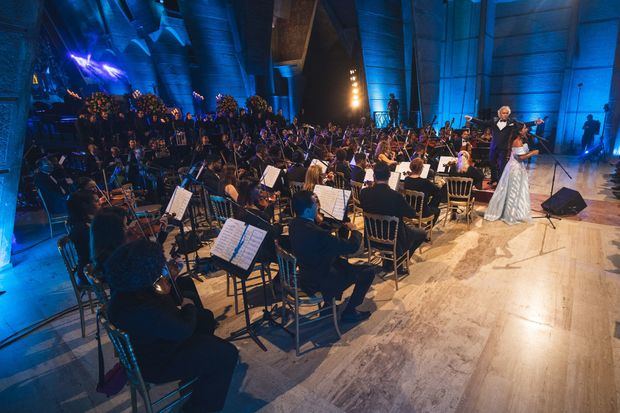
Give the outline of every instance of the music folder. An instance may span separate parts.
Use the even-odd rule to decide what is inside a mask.
[[[269,188],[273,189],[274,186],[282,170],[271,165],[267,165],[260,179],[261,183]]]
[[[320,209],[330,217],[341,221],[344,219],[347,209],[349,198],[351,194],[350,190],[339,189],[323,185],[315,185],[314,191],[319,201],[321,207]]]
[[[310,164],[311,166],[313,165],[317,165],[321,168],[322,174],[326,174],[327,172],[328,167],[326,163],[322,161],[317,159],[313,159]]]
[[[438,167],[438,169],[437,167],[439,173],[449,173],[450,169],[450,165],[448,165],[449,163],[458,161],[456,157],[446,156],[441,156],[439,160]]]
[[[397,190],[400,179],[401,174],[397,172],[391,172],[390,177],[388,181],[388,185],[391,189],[396,190]],[[371,169],[366,169],[365,172],[364,182],[373,182],[374,180],[374,171]]]
[[[266,236],[267,231],[247,224],[242,221],[232,218],[228,218],[215,241],[210,254],[215,258],[215,262],[219,264],[223,269],[239,276],[248,276],[251,272],[258,252]]]

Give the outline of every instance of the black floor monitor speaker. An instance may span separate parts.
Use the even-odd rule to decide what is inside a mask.
[[[578,213],[588,206],[579,192],[565,187],[563,187],[551,197],[544,201],[541,205],[544,210],[555,215],[573,215]]]

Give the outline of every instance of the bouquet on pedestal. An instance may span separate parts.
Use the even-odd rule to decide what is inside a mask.
[[[149,93],[139,95],[135,103],[136,108],[140,111],[142,111],[147,115],[152,115],[154,114],[161,115],[167,112],[167,108],[161,99],[157,96],[153,94]]]
[[[231,112],[236,113],[238,108],[238,104],[234,98],[230,95],[226,95],[218,94],[216,97],[216,107],[218,112],[223,112],[227,113]]]
[[[118,111],[118,106],[114,100],[110,95],[103,92],[95,92],[85,100],[85,105],[89,113],[99,116],[105,112],[109,114],[114,113]]]
[[[259,113],[264,112],[267,110],[268,104],[266,100],[260,96],[258,95],[253,95],[246,100],[246,105],[249,110],[254,113]]]

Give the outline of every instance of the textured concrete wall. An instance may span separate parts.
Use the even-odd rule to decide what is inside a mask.
[[[401,118],[406,118],[408,110],[405,74],[402,9],[400,0],[386,0],[382,1],[364,0],[356,0],[358,19],[358,24],[363,56],[369,106],[371,114],[376,111],[386,111],[390,93],[394,93],[396,97],[400,102]]]
[[[568,46],[571,58],[567,63],[562,92],[562,101],[558,126],[557,141],[563,150],[568,150],[573,146],[579,146],[582,134],[582,126],[587,114],[591,114],[602,123],[604,119],[603,105],[609,101],[612,84],[614,64],[620,21],[620,0],[580,0],[577,6],[577,22],[573,39]],[[578,86],[581,82],[583,86],[577,103]]]
[[[240,40],[236,31],[235,22],[231,21],[234,17],[234,12],[231,4],[224,0],[184,0],[179,2],[181,10],[199,69],[199,78],[194,79],[195,89],[204,96],[210,110],[215,109],[215,96],[220,93],[233,95],[240,105],[244,105],[247,97],[253,93],[253,85],[249,84],[243,65],[243,55],[241,51]]]
[[[36,42],[38,38],[42,8],[42,0],[21,1],[17,0],[5,0],[0,11],[0,169],[9,169],[9,174],[0,174],[0,268],[9,264],[19,179],[24,143],[27,116],[30,100],[30,91]]]

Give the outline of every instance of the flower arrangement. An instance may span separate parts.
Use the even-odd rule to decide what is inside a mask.
[[[246,104],[247,108],[251,111],[255,113],[260,112],[264,112],[267,110],[268,104],[266,100],[260,96],[258,95],[253,95],[246,100]]]
[[[231,112],[235,113],[238,109],[238,104],[234,98],[230,95],[226,95],[218,94],[216,97],[216,107],[218,112],[227,112],[225,113]]]
[[[114,113],[118,111],[118,106],[114,100],[110,95],[103,92],[95,92],[85,100],[85,105],[89,113],[97,115],[100,115],[105,112],[109,114]]]
[[[167,112],[167,108],[161,99],[157,96],[148,92],[147,94],[142,94],[137,97],[135,104],[138,110],[143,111],[147,115],[151,115],[155,114],[160,115]]]

